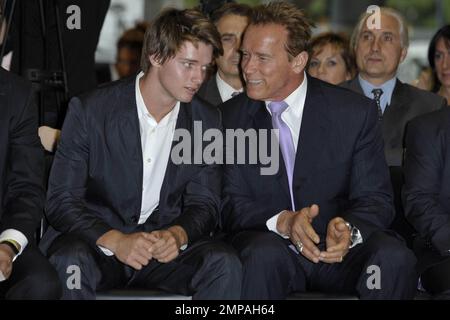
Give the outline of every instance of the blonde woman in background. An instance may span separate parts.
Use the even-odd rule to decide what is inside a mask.
[[[319,35],[312,39],[309,48],[310,59],[308,67],[308,73],[312,76],[335,85],[337,85],[354,77],[356,73],[356,66],[352,55],[349,49],[349,41],[345,36],[335,33],[325,33]]]

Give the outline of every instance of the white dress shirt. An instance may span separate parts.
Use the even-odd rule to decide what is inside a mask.
[[[142,72],[137,75],[136,79],[135,92],[140,131],[143,162],[143,180],[141,209],[138,224],[143,224],[158,206],[159,202],[160,193],[171,151],[171,147],[177,120],[180,106],[179,100],[172,110],[158,123],[150,113],[149,113],[142,96],[139,84],[139,80],[145,74]],[[100,249],[107,255],[114,255],[111,251],[100,246]]]
[[[290,130],[293,141],[295,152],[297,152],[297,149],[300,132],[303,113],[307,90],[307,77],[305,72],[304,74],[304,79],[300,86],[295,90],[284,100],[288,105],[288,106],[281,116],[282,120],[286,123]],[[288,237],[279,233],[276,227],[278,218],[281,212],[276,214],[266,222],[266,225],[269,230],[274,232],[288,239]],[[270,110],[268,106],[271,101],[266,101],[266,107],[269,113],[271,114]]]
[[[143,75],[142,71],[137,77],[136,82],[136,98],[140,130],[143,161],[143,180],[142,201],[139,224],[143,224],[157,207],[159,203],[160,192],[162,185],[171,151],[171,147],[179,111],[180,105],[178,101],[173,109],[158,123],[148,111],[139,88],[139,80]]]
[[[216,74],[216,83],[223,103],[224,102],[225,102],[233,97],[232,94],[236,92],[243,92],[243,88],[242,88],[238,90],[235,89],[227,83],[220,77],[218,71]]]

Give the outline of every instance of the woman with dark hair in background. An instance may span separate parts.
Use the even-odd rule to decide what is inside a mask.
[[[121,79],[130,76],[137,74],[140,69],[141,53],[144,40],[144,36],[149,23],[144,22],[140,22],[134,27],[125,31],[120,38],[117,44],[117,53],[115,66],[115,70],[117,73],[117,77]]]
[[[337,85],[347,80],[351,79],[355,76],[356,70],[354,59],[349,49],[349,42],[347,38],[341,34],[331,33],[325,33],[317,36],[311,40],[309,47],[310,58],[308,68],[308,73],[312,76],[333,84]]]
[[[432,87],[432,91],[438,94],[450,101],[450,25],[446,25],[439,29],[431,40],[428,52],[428,58],[430,66],[433,72],[434,82]]]

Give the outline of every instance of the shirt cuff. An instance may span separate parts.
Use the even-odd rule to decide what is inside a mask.
[[[99,245],[98,244],[98,248],[107,256],[114,256],[114,253],[110,250],[106,248]]]
[[[285,211],[285,209],[274,216],[267,220],[266,225],[268,229],[269,230],[279,235],[285,239],[289,239],[290,238],[286,235],[284,235],[279,232],[278,231],[276,227],[277,226],[277,222],[279,215]]]
[[[18,254],[14,257],[13,261],[21,254],[27,245],[28,241],[25,235],[21,232],[15,229],[7,229],[0,234],[0,241],[11,240],[15,241],[20,245],[20,249]]]

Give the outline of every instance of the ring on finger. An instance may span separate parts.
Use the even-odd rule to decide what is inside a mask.
[[[300,253],[302,253],[304,245],[303,247],[303,245],[299,240],[298,242],[297,240],[296,245]]]

